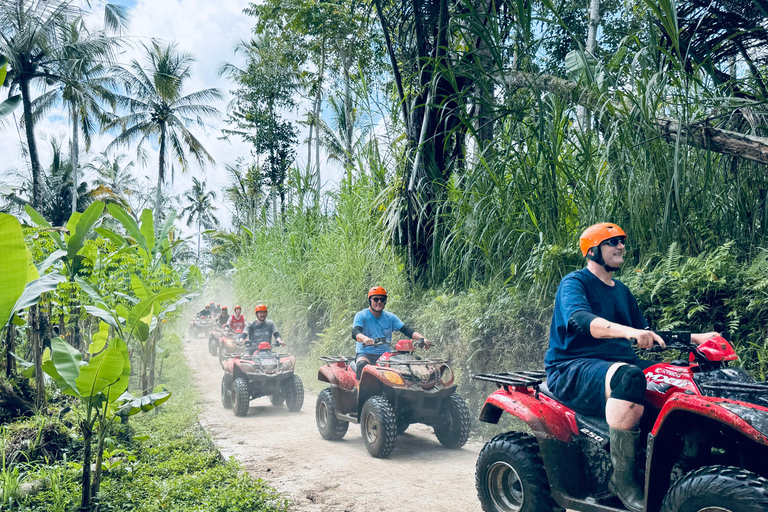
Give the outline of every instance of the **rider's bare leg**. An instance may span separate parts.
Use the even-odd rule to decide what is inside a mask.
[[[606,407],[606,418],[607,422],[610,427],[624,430],[634,430],[639,423],[644,411],[643,406],[628,401],[610,398],[611,394],[610,382],[614,374],[618,368],[627,363],[616,363],[610,367],[606,375],[605,382],[605,395],[607,400]]]

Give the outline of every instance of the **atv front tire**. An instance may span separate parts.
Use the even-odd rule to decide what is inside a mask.
[[[387,399],[382,396],[373,396],[367,400],[363,407],[360,420],[361,432],[364,444],[370,455],[377,458],[385,458],[389,456],[394,448],[397,436],[397,418],[393,408]]]
[[[249,410],[250,395],[248,388],[248,382],[243,378],[238,378],[234,380],[232,387],[233,404],[234,414],[237,416],[246,416]]]
[[[209,352],[212,356],[216,356],[217,354],[217,348],[216,341],[218,340],[210,339],[209,340]]]
[[[221,390],[221,398],[222,404],[225,409],[229,409],[232,408],[232,396],[231,392],[232,376],[227,374],[222,377]]]
[[[715,510],[719,512],[758,512],[768,510],[768,480],[752,472],[736,467],[715,465],[700,468],[686,474],[673,484],[663,501],[661,512],[698,512],[704,510]]]
[[[476,465],[475,478],[478,497],[485,512],[561,512],[565,510],[554,502],[536,439],[528,434],[516,432],[510,432],[498,435],[489,441],[480,452]]]
[[[443,404],[443,412],[440,416],[440,423],[434,426],[434,432],[440,443],[446,448],[455,449],[461,448],[467,442],[471,428],[471,415],[463,399],[460,395],[454,393]]]
[[[316,406],[315,413],[318,430],[324,439],[333,441],[342,439],[345,435],[349,426],[348,422],[337,419],[335,415],[335,406],[331,389],[326,387],[318,396]]]
[[[304,391],[303,384],[299,376],[294,374],[291,379],[287,382],[283,392],[285,396],[285,402],[289,411],[294,412],[298,412],[302,408],[304,400]]]

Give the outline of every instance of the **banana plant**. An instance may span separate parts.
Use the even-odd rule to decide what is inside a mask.
[[[22,99],[19,93],[8,98],[0,103],[0,118],[10,115],[18,106],[21,102]],[[0,55],[0,85],[4,84],[7,72],[7,66],[8,62],[7,57]]]
[[[94,337],[89,350],[93,355],[87,362],[83,361],[82,354],[60,338],[52,338],[50,351],[46,350],[42,370],[51,377],[62,392],[80,399],[85,409],[85,415],[79,425],[84,441],[81,510],[91,510],[92,496],[98,493],[103,462],[104,441],[111,425],[116,418],[148,410],[158,406],[170,398],[171,392],[165,391],[146,396],[139,400],[127,393],[131,367],[127,344],[118,337],[107,341],[108,327],[102,326]],[[97,437],[96,472],[91,476],[92,445],[94,433]]]
[[[127,233],[126,238],[111,230],[101,227],[95,230],[101,235],[109,239],[119,248],[129,248],[135,251],[143,261],[146,268],[155,270],[161,263],[170,264],[173,254],[173,249],[179,245],[185,243],[188,238],[172,241],[169,235],[176,217],[176,211],[171,211],[156,238],[152,210],[148,209],[143,210],[140,217],[140,224],[118,204],[109,204],[107,208],[110,214],[119,221]]]
[[[154,293],[145,285],[138,276],[132,275],[132,288],[138,299],[137,303],[133,304],[130,309],[120,303],[113,309],[108,306],[103,297],[81,278],[76,277],[76,281],[80,287],[94,302],[94,306],[85,306],[85,310],[92,315],[99,318],[109,325],[115,328],[120,338],[137,344],[141,365],[142,390],[146,394],[151,387],[150,374],[154,360],[155,340],[159,331],[159,326],[167,314],[189,300],[197,294],[186,294],[186,289],[179,287],[168,287]],[[173,299],[177,299],[175,302],[168,304]]]
[[[0,261],[0,273],[3,277],[0,281],[0,339],[6,340],[6,374],[12,373],[15,362],[13,355],[13,338],[15,326],[20,326],[25,323],[16,313],[36,304],[43,293],[55,289],[59,283],[64,281],[64,277],[57,274],[51,274],[40,276],[39,271],[35,266],[30,252],[26,244],[20,223],[15,217],[5,214],[0,214],[0,253],[3,257]]]

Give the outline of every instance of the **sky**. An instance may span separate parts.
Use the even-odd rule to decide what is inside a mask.
[[[250,39],[254,20],[241,11],[249,4],[248,0],[111,0],[129,8],[130,23],[126,33],[132,41],[148,43],[153,37],[177,42],[180,50],[190,52],[196,59],[190,80],[186,83],[184,94],[216,86],[224,94],[224,100],[214,104],[223,114],[231,97],[229,91],[235,87],[226,77],[217,77],[217,70],[224,62],[243,63],[232,52],[238,41]],[[216,163],[202,170],[193,163],[188,173],[182,174],[177,170],[173,183],[168,182],[167,187],[171,194],[180,194],[190,188],[193,176],[206,181],[208,188],[217,192],[217,216],[224,227],[230,227],[231,205],[223,201],[222,189],[227,185],[225,164],[233,164],[239,156],[251,161],[250,146],[236,139],[228,141],[220,140],[220,129],[226,126],[223,115],[219,120],[209,120],[210,128],[204,132],[197,128],[190,128],[213,157]],[[1,175],[10,169],[24,171],[29,167],[22,157],[20,138],[24,136],[16,123],[0,131],[0,149],[4,162],[0,167],[0,182],[8,180]],[[41,154],[41,163],[46,169],[50,163],[50,145],[45,141],[53,135],[67,147],[70,131],[62,110],[41,121],[36,131]],[[133,172],[138,176],[147,176],[154,185],[157,180],[157,152],[152,150],[146,166],[142,168],[137,161]],[[337,181],[342,172],[337,165],[325,164],[325,154],[321,152],[321,180],[326,188]],[[88,153],[80,156],[81,164],[89,161],[92,157],[106,148],[114,136],[106,134],[95,139]],[[300,126],[296,165],[306,167],[306,127]],[[285,114],[286,118],[295,120],[303,118],[309,102],[301,101],[296,111]],[[143,62],[138,50],[132,50],[121,56],[120,62],[127,65],[134,57]],[[135,148],[121,148],[119,152],[126,153],[131,160],[136,160]],[[101,15],[95,11],[90,26],[101,24]],[[20,107],[15,113],[16,120],[20,117]]]

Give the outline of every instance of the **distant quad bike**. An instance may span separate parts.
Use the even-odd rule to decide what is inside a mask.
[[[688,359],[657,363],[645,370],[647,407],[640,428],[647,444],[637,456],[636,476],[638,482],[644,482],[644,512],[768,512],[768,383],[755,381],[741,368],[727,366],[738,357],[726,337],[717,336],[697,346],[690,341],[690,332],[656,332],[666,341],[667,349],[690,354]],[[609,428],[604,418],[581,416],[562,404],[547,390],[545,372],[528,372],[475,375],[474,379],[496,383],[499,389],[488,397],[480,414],[480,421],[496,424],[505,411],[527,423],[533,434],[510,432],[498,435],[486,444],[479,455],[476,466],[476,487],[484,512],[543,512],[569,510],[596,512],[617,512],[625,510],[621,502],[607,490],[612,468],[609,452]]]
[[[233,330],[227,329],[222,331],[221,336],[218,337],[212,351],[212,355],[218,355],[219,361],[221,363],[227,359],[243,353],[245,349],[245,339],[248,335],[241,329]]]
[[[413,354],[415,343],[411,340],[399,340],[392,351],[383,354],[376,363],[364,367],[358,391],[354,359],[347,357],[321,357],[327,364],[321,367],[318,374],[318,380],[331,384],[318,395],[315,411],[317,426],[322,437],[328,440],[338,440],[344,437],[350,423],[360,423],[363,442],[370,455],[379,458],[387,458],[394,448],[397,436],[403,433],[411,423],[424,423],[433,427],[439,442],[447,448],[460,448],[467,442],[471,426],[471,416],[462,398],[455,391],[453,372],[443,359],[421,359]],[[385,339],[376,339],[376,345],[386,344]]]
[[[294,374],[295,356],[272,352],[270,342],[261,342],[253,356],[239,355],[223,361],[222,366],[225,372],[221,385],[221,395],[222,405],[226,408],[232,408],[236,416],[244,416],[248,413],[250,400],[269,395],[271,403],[278,407],[285,403],[289,411],[298,412],[302,408],[304,400],[304,392],[302,380]]]
[[[209,352],[212,356],[216,356],[218,352],[219,341],[222,336],[229,332],[228,327],[224,326],[219,326],[217,325],[212,327],[209,332],[208,346]]]
[[[189,333],[190,338],[194,339],[198,338],[202,335],[209,333],[209,331],[214,324],[212,320],[204,318],[197,318],[189,322],[188,335]]]

